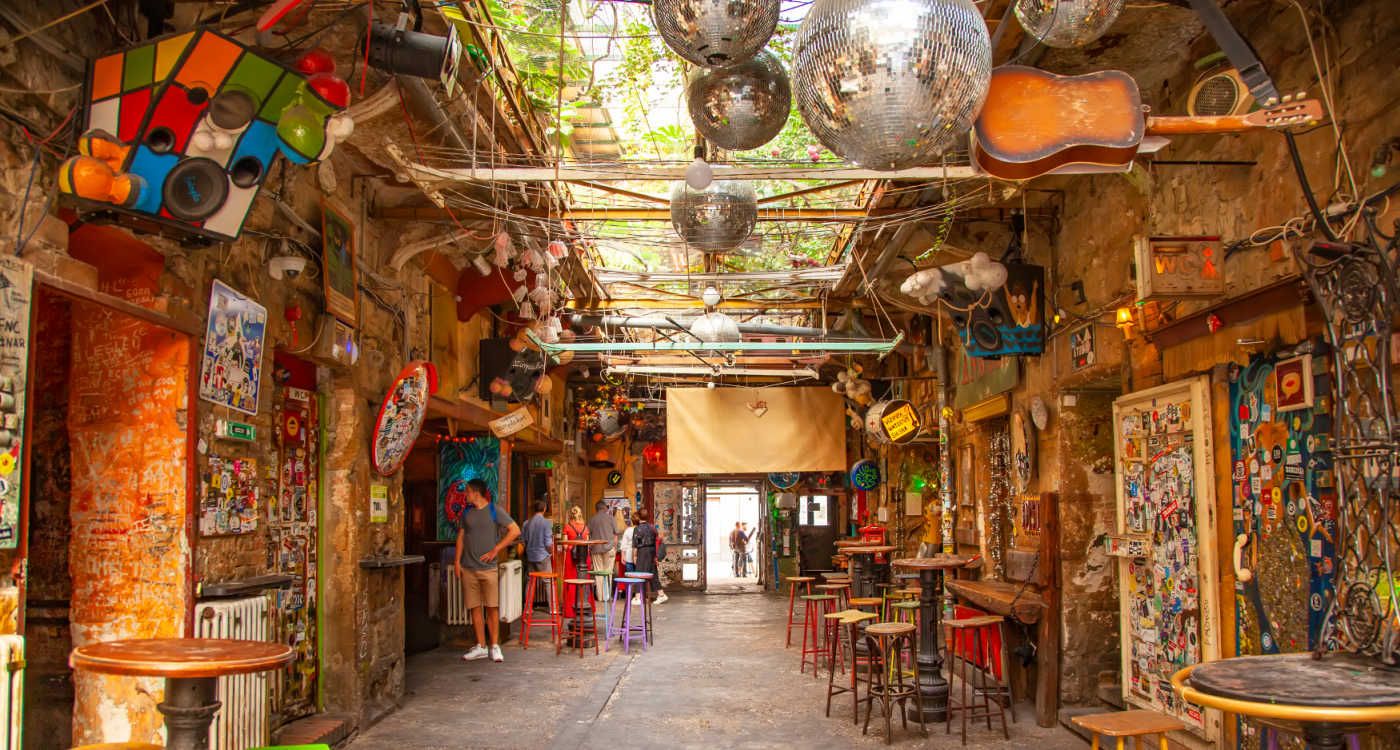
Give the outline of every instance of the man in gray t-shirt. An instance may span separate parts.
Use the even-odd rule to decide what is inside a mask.
[[[613,573],[617,535],[616,522],[612,513],[608,512],[606,502],[600,500],[595,505],[595,513],[589,520],[587,524],[590,540],[603,540],[607,543],[592,547],[590,563],[593,571],[605,571],[609,574]],[[606,578],[601,575],[595,577],[595,589],[598,601],[606,601],[609,595]]]
[[[520,535],[520,529],[508,512],[492,504],[488,488],[481,479],[472,479],[467,482],[465,493],[468,504],[458,519],[455,549],[455,572],[463,587],[466,605],[471,611],[477,644],[462,657],[467,661],[487,657],[486,630],[490,633],[490,658],[499,663],[504,659],[499,644],[499,601],[497,559],[500,553]]]

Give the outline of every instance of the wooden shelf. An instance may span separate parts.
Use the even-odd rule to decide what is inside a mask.
[[[472,402],[463,400],[452,400],[435,395],[430,398],[427,411],[428,418],[448,418],[456,421],[459,430],[473,431],[489,431],[489,422],[506,415]],[[515,452],[525,454],[550,454],[561,453],[564,449],[563,441],[547,436],[538,426],[530,426],[506,439],[515,441]]]
[[[1036,623],[1041,617],[1046,605],[1040,593],[1033,587],[1024,587],[1020,584],[996,581],[949,580],[945,584],[950,591],[970,604],[996,614],[1014,618],[1026,624]]]

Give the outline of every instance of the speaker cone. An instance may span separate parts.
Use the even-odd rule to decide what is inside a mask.
[[[190,158],[181,161],[167,175],[163,188],[164,206],[169,213],[180,220],[194,222],[203,220],[217,212],[223,205],[228,195],[228,178],[222,166],[212,160],[204,158]]]

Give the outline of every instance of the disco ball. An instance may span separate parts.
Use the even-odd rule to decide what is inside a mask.
[[[894,170],[927,164],[970,129],[985,97],[990,76],[991,52],[985,21],[969,0],[817,0],[799,29],[794,55],[793,76],[799,110],[810,130],[823,145],[847,161],[876,170]]]
[[[1081,47],[1094,41],[1104,34],[1117,17],[1123,6],[1123,0],[1016,0],[1015,13],[1020,23],[1027,33],[1048,46],[1062,48]]]
[[[745,181],[727,181],[719,180],[700,192],[692,189],[683,182],[677,182],[673,187],[671,197],[671,223],[678,234],[691,246],[703,252],[725,252],[737,248],[752,235],[757,216],[756,196],[752,183]]]
[[[699,133],[709,142],[721,148],[736,151],[754,149],[768,142],[781,131],[790,112],[791,91],[787,75],[778,59],[769,52],[762,51],[750,60],[720,69],[699,71],[691,79],[686,90],[689,113]]]
[[[748,60],[762,49],[774,32],[779,14],[780,0],[655,0],[651,4],[654,26],[666,44],[682,58],[701,67],[723,67]]]

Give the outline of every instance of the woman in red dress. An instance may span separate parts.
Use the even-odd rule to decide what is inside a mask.
[[[569,521],[563,526],[563,535],[568,540],[585,540],[589,538],[588,528],[584,520],[581,508],[577,506],[572,506],[569,511]],[[587,550],[587,546],[580,548],[572,546],[565,546],[564,579],[579,578],[588,578],[587,570],[579,570],[574,561],[576,548]],[[573,595],[565,598],[563,612],[566,619],[574,618],[575,603]]]

